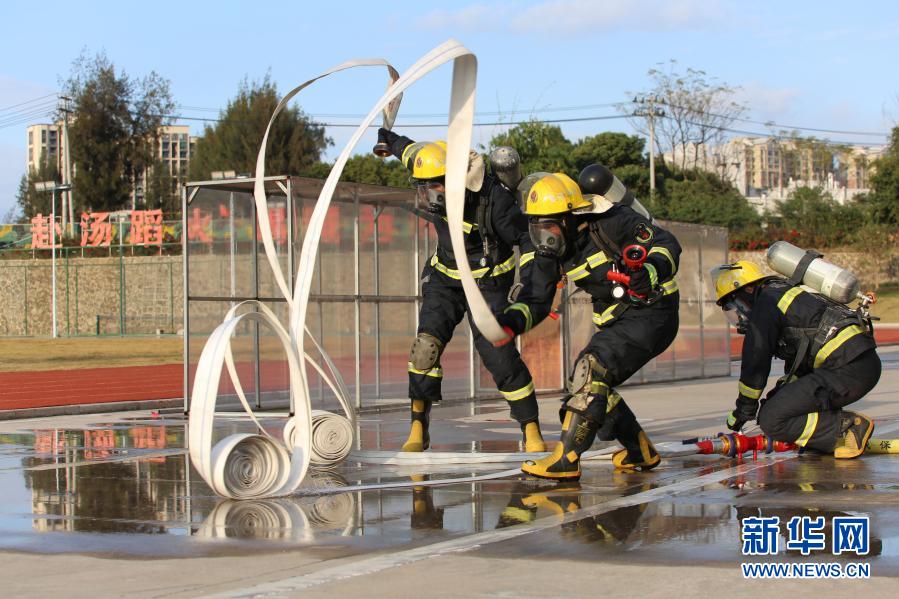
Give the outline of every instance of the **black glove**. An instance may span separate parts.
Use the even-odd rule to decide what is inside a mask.
[[[399,135],[395,133],[391,130],[381,127],[378,131],[378,142],[381,143],[381,142],[385,143],[389,146],[392,146],[395,141],[399,138]]]
[[[738,415],[736,411],[731,411],[727,416],[726,421],[726,425],[729,430],[736,432],[740,432],[747,421],[743,419]]]
[[[511,310],[496,315],[496,318],[501,327],[510,329],[515,335],[519,335],[524,332],[525,324],[525,317],[519,310]]]
[[[652,291],[652,284],[649,272],[644,267],[634,272],[630,277],[630,281],[629,288],[635,293],[641,296],[648,296]]]

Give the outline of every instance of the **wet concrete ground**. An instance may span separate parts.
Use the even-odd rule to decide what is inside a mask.
[[[579,483],[560,485],[520,477],[433,487],[340,493],[327,496],[239,502],[218,499],[189,466],[184,449],[186,422],[179,414],[157,416],[144,412],[52,418],[0,423],[0,575],[0,581],[17,596],[64,592],[66,596],[136,594],[143,596],[291,595],[301,591],[342,595],[415,592],[415,586],[403,572],[446,581],[429,596],[458,596],[461,589],[482,596],[567,596],[570,589],[598,592],[597,579],[626,571],[633,586],[670,592],[674,582],[654,575],[677,567],[677,585],[704,591],[729,580],[741,585],[740,520],[754,516],[779,516],[782,524],[779,561],[840,562],[863,561],[871,566],[872,580],[858,583],[860,589],[899,574],[899,459],[895,456],[870,456],[842,462],[821,456],[786,454],[742,462],[711,456],[672,458],[650,473],[616,474],[608,462],[591,462]],[[735,379],[626,388],[623,394],[655,441],[671,441],[718,431],[735,395]],[[436,450],[516,451],[519,434],[503,403],[489,402],[435,408],[431,439]],[[824,516],[829,526],[836,516],[867,515],[871,518],[871,551],[867,557],[832,556],[829,548],[806,557],[784,548],[787,520],[796,515]],[[335,486],[454,476],[504,469],[499,467],[423,471],[346,463],[335,470],[317,472],[309,484]],[[883,351],[884,373],[879,386],[857,406],[877,419],[876,437],[899,438],[899,351]],[[361,417],[363,449],[397,449],[407,433],[406,413],[392,412]],[[546,586],[545,564],[590,575],[568,588]],[[549,440],[557,439],[556,400],[541,400],[543,426]],[[249,430],[243,422],[223,418],[220,431]],[[786,589],[787,581],[771,581],[772,588]]]

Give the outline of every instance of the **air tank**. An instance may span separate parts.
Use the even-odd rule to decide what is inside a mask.
[[[647,209],[642,205],[619,179],[608,168],[601,164],[595,163],[584,168],[579,175],[578,183],[583,193],[593,204],[592,209],[579,210],[578,213],[601,213],[608,210],[617,203],[627,206],[651,221],[653,220]]]
[[[504,146],[500,146],[491,151],[489,157],[492,173],[510,190],[515,190],[522,179],[521,168],[521,162],[519,154],[515,148]]]
[[[802,284],[839,303],[848,304],[859,296],[860,284],[856,276],[849,271],[819,258],[815,258],[809,265],[802,279]],[[807,252],[785,241],[778,241],[770,246],[767,252],[767,262],[770,268],[780,274],[790,278]]]

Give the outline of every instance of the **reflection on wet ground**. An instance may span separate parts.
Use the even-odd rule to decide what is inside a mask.
[[[673,458],[651,473],[627,474],[613,472],[608,462],[588,465],[580,483],[560,484],[515,478],[432,487],[423,486],[254,501],[229,501],[215,497],[188,464],[184,448],[186,422],[179,416],[117,416],[37,421],[0,434],[0,550],[58,553],[78,552],[119,557],[153,557],[227,555],[294,549],[319,553],[325,558],[362,554],[376,550],[398,550],[471,534],[556,518],[558,525],[507,541],[484,545],[475,552],[487,556],[540,556],[668,563],[740,561],[740,522],[744,517],[778,515],[783,523],[795,515],[825,516],[828,526],[834,516],[865,514],[871,517],[871,557],[879,574],[893,573],[899,563],[899,461],[889,456],[872,456],[846,463],[815,456],[787,457],[713,483],[666,494],[665,487],[711,473],[730,472],[734,462],[715,457]],[[501,406],[494,404],[474,409],[460,406],[441,408],[440,450],[517,451],[518,429],[507,420]],[[434,469],[424,472],[390,466],[343,465],[333,470],[316,472],[305,485],[332,487],[394,481],[414,481],[489,472],[503,468]],[[386,414],[361,421],[363,449],[392,449],[400,445],[406,425],[403,414]],[[220,422],[218,434],[248,429],[245,422],[235,419]],[[636,504],[603,511],[602,503],[629,496]],[[592,514],[577,518],[586,509]]]

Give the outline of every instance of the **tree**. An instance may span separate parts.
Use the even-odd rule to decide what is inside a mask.
[[[227,170],[250,173],[254,173],[260,144],[271,116],[280,99],[276,86],[267,74],[261,82],[250,82],[245,78],[240,84],[237,95],[220,114],[219,121],[213,126],[206,125],[202,138],[198,140],[195,153],[191,158],[190,174],[193,179],[208,179],[212,171]],[[297,107],[287,107],[281,112],[270,130],[266,158],[266,173],[282,175],[299,175],[320,160],[322,151],[333,143],[326,135],[324,128],[315,124]]]
[[[708,75],[705,71],[689,68],[683,73],[678,72],[678,62],[671,59],[667,64],[662,63],[647,72],[652,84],[651,89],[638,95],[654,99],[654,104],[664,109],[664,117],[654,117],[657,149],[661,153],[668,149],[672,151],[681,170],[686,171],[688,166],[694,168],[700,165],[707,167],[707,147],[722,143],[726,135],[726,129],[746,111],[746,106],[735,100],[735,94],[739,89]],[[648,117],[632,116],[631,121],[638,131],[648,135]],[[624,114],[634,115],[634,104],[624,103],[618,107]]]
[[[385,160],[370,154],[352,156],[346,163],[342,176],[344,180],[352,182],[397,187],[409,187],[410,177],[409,171],[405,168],[399,160]]]
[[[175,106],[171,96],[169,82],[154,72],[140,79],[133,79],[123,72],[118,72],[104,54],[100,53],[91,58],[84,53],[74,61],[70,78],[61,85],[74,102],[73,122],[69,129],[69,137],[74,165],[74,198],[79,209],[114,210],[126,208],[135,181],[152,161],[158,142],[158,128],[170,121],[169,115]]]
[[[760,218],[747,201],[730,182],[722,179],[715,174],[699,170],[687,173],[680,173],[679,178],[666,180],[666,195],[665,210],[662,217],[681,222],[723,226],[731,230],[738,230],[758,224]]]
[[[182,209],[177,187],[177,181],[169,171],[167,166],[162,160],[156,159],[149,166],[145,182],[144,197],[144,203],[148,209],[162,209],[164,214],[179,213]]]
[[[643,138],[618,132],[604,132],[597,135],[586,137],[576,143],[571,154],[571,160],[575,169],[579,171],[590,164],[600,163],[614,170],[627,165],[636,165],[647,166],[647,161],[644,155],[644,149],[645,143]]]
[[[800,187],[791,193],[787,200],[777,203],[777,214],[769,216],[768,220],[776,237],[782,237],[804,247],[830,247],[848,242],[863,223],[863,215],[858,206],[852,204],[843,206],[834,201],[829,193],[820,188]]]
[[[52,196],[51,192],[37,192],[34,186],[35,182],[48,181],[59,181],[59,173],[55,163],[43,159],[36,170],[32,170],[21,178],[17,192],[16,199],[17,205],[25,219],[30,219],[39,213],[45,215],[51,214],[51,202]],[[57,212],[60,207],[57,203]],[[60,199],[57,193],[57,201]]]
[[[899,126],[893,128],[890,145],[883,156],[874,161],[873,166],[874,172],[870,179],[872,190],[864,200],[864,205],[868,212],[870,221],[876,224],[885,224],[894,226],[899,225]]]
[[[517,150],[521,158],[523,175],[539,171],[548,172],[563,172],[576,178],[577,173],[571,161],[571,154],[574,146],[563,134],[560,127],[533,120],[514,127],[505,132],[493,137],[488,145],[490,149],[501,146],[511,146]]]

